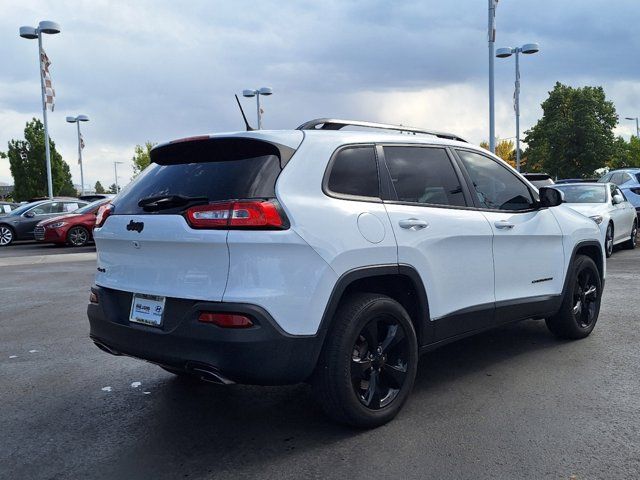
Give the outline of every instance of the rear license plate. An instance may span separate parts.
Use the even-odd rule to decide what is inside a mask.
[[[162,319],[166,297],[134,293],[133,296],[129,320],[132,322],[158,327],[162,326]]]

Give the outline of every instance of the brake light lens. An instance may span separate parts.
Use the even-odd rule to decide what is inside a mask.
[[[287,226],[275,203],[270,201],[237,201],[233,202],[222,202],[195,206],[188,209],[185,213],[186,220],[192,228],[207,229],[226,228],[271,229],[285,229]]]
[[[254,325],[250,318],[244,315],[229,313],[200,312],[198,322],[214,324],[222,328],[248,328]]]
[[[95,228],[101,227],[105,222],[107,218],[111,214],[113,210],[113,206],[110,202],[99,207],[96,216],[96,221]]]

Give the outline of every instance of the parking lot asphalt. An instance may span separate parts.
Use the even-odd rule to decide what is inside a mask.
[[[306,385],[282,387],[220,386],[183,381],[148,363],[102,353],[89,340],[85,310],[95,268],[95,260],[24,263],[0,268],[0,478],[13,479],[147,479],[335,478],[472,479],[640,479],[640,340],[638,302],[640,291],[640,249],[616,252],[608,262],[608,275],[599,322],[590,338],[572,342],[555,340],[540,321],[526,321],[457,342],[423,356],[412,396],[400,415],[390,424],[368,432],[335,425],[322,415]],[[35,251],[33,247],[12,246],[4,252]],[[67,255],[52,248],[46,255]]]

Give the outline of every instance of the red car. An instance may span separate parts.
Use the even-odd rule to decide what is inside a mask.
[[[77,247],[83,246],[92,240],[92,233],[96,220],[96,214],[99,207],[111,200],[109,199],[102,199],[91,203],[71,213],[44,220],[38,223],[34,230],[34,235],[36,240],[42,243],[66,244]]]

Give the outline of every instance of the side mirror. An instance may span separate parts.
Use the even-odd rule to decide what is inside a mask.
[[[545,208],[554,207],[559,205],[564,202],[564,196],[563,192],[551,187],[541,187],[539,190],[540,203],[540,207]]]
[[[28,218],[32,218],[35,217],[35,213],[30,211],[24,214],[24,217]]]
[[[612,197],[612,201],[613,205],[616,205],[621,203],[624,202],[624,198],[621,195],[617,194]]]

